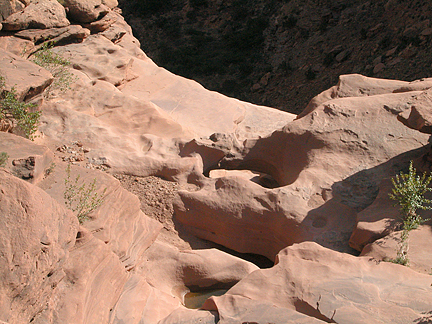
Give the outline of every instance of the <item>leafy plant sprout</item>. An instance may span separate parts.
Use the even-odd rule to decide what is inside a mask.
[[[4,78],[0,75],[0,90],[1,94],[0,99],[0,120],[7,120],[12,121],[12,124],[14,124],[21,130],[25,137],[32,140],[34,139],[34,135],[37,131],[39,120],[41,115],[41,111],[35,111],[35,105],[30,103],[26,103],[18,100],[16,90],[13,86],[10,91],[4,91],[5,83]]]
[[[413,166],[413,161],[410,161],[409,172],[406,174],[402,172],[391,179],[393,186],[392,192],[389,195],[390,199],[395,200],[399,206],[402,214],[402,231],[399,249],[398,249],[396,259],[392,260],[393,262],[405,265],[409,264],[408,255],[408,246],[409,232],[428,220],[423,218],[417,214],[417,209],[426,210],[432,210],[432,200],[425,198],[425,193],[432,191],[429,185],[432,179],[432,175],[428,176],[426,172],[421,175],[417,175],[417,171]]]
[[[5,152],[0,152],[0,167],[4,167],[6,164],[9,157],[7,153]]]
[[[63,92],[70,88],[70,86],[76,79],[74,75],[69,71],[67,67],[71,65],[70,61],[64,58],[60,55],[52,51],[54,44],[53,42],[45,42],[41,47],[41,48],[32,55],[31,61],[49,71],[53,75],[54,79],[53,83],[48,87],[47,91],[48,97],[51,92],[52,91],[57,89],[61,92]]]
[[[101,195],[96,192],[96,178],[89,184],[83,183],[79,185],[80,175],[78,175],[73,181],[71,178],[71,166],[69,163],[66,169],[67,178],[66,176],[65,180],[65,189],[64,194],[65,204],[67,208],[73,211],[76,215],[80,223],[81,224],[88,219],[88,215],[93,211],[97,209],[103,203],[105,194],[107,189],[106,187],[103,191]]]

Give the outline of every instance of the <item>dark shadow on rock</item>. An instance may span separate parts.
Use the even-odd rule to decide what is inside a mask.
[[[225,158],[220,161],[220,167],[228,169],[245,169],[264,173],[269,175],[281,186],[289,185],[295,182],[302,170],[308,166],[309,160],[308,154],[313,150],[322,149],[326,145],[309,131],[299,130],[290,132],[287,130],[274,131],[269,137],[251,141],[245,145],[251,147],[248,153],[240,160]]]
[[[196,237],[195,235],[191,234],[187,227],[181,223],[174,216],[173,218],[174,226],[177,231],[180,238],[189,243],[189,244],[193,250],[208,249],[215,248],[224,252],[232,255],[255,264],[261,269],[273,267],[274,262],[270,260],[266,257],[261,255],[250,253],[241,253],[234,250],[228,248],[224,246],[210,241]]]
[[[366,169],[354,174],[339,182],[334,183],[331,188],[331,196],[324,204],[309,212],[303,222],[305,228],[310,228],[310,233],[314,241],[326,247],[338,251],[357,255],[360,253],[348,245],[350,238],[358,222],[358,213],[366,209],[373,204],[379,193],[379,187],[383,180],[387,180],[403,171],[407,171],[410,160],[420,159],[429,148],[423,147],[418,149],[407,152],[393,158],[384,163],[372,168]],[[398,220],[385,220],[385,227],[382,232],[378,236],[374,237],[375,240],[388,235],[395,227]],[[388,199],[389,205],[393,205],[392,201]]]

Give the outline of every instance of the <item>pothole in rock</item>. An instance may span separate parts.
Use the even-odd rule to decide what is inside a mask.
[[[236,176],[244,178],[260,185],[266,188],[272,189],[280,187],[280,185],[271,175],[264,173],[255,171],[247,170],[236,170],[218,169],[214,169],[209,171],[208,176],[211,178],[219,178],[223,177]]]
[[[202,307],[205,301],[209,298],[213,296],[221,296],[225,294],[228,290],[229,289],[202,289],[204,290],[195,291],[191,291],[185,294],[183,298],[183,304],[186,308],[193,309],[198,309]]]
[[[140,199],[141,205],[141,210],[148,216],[161,222],[164,227],[162,231],[159,235],[159,239],[180,249],[208,249],[215,248],[255,264],[261,268],[269,268],[273,266],[273,262],[264,256],[247,253],[240,253],[213,242],[198,238],[190,233],[185,226],[173,219],[174,209],[172,203],[176,193],[182,187],[177,183],[173,182],[154,176],[142,177],[127,175],[114,174],[113,176],[118,179],[124,188],[134,194]]]

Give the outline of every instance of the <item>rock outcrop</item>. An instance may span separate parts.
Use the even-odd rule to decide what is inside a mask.
[[[245,148],[242,159],[222,158],[218,164],[226,168],[246,169],[263,172],[272,176],[280,187],[270,190],[243,179],[235,177],[202,180],[200,191],[180,191],[176,207],[176,215],[180,221],[189,226],[195,234],[239,251],[262,254],[272,259],[284,246],[307,240],[313,240],[328,247],[347,252],[346,243],[356,222],[356,216],[376,200],[381,180],[398,173],[400,165],[427,151],[428,136],[409,129],[399,122],[397,116],[413,105],[420,105],[429,91],[392,92],[403,84],[397,82],[372,79],[368,86],[367,79],[357,76],[343,77],[332,99],[326,101],[323,96],[314,100],[321,103],[301,117],[289,123],[281,130],[273,132],[270,136],[245,142]],[[372,93],[368,96],[358,96],[360,89]],[[424,82],[424,89],[431,87],[430,82]],[[374,88],[379,82],[381,87]],[[378,217],[382,223],[386,221]]]
[[[22,12],[16,12],[9,16],[2,22],[3,30],[8,30],[39,29],[55,28],[64,27],[70,24],[66,17],[66,12],[64,7],[56,0],[41,0],[32,2],[24,8]]]
[[[52,83],[53,77],[50,72],[33,63],[21,57],[0,49],[0,71],[1,75],[4,79],[6,90],[10,91],[13,87],[15,89],[18,100],[27,100],[39,94]]]
[[[0,320],[10,323],[29,323],[42,311],[53,296],[53,291],[63,280],[66,275],[64,267],[69,258],[69,250],[74,246],[78,223],[72,212],[59,205],[56,201],[41,189],[24,181],[19,179],[4,169],[0,169],[0,210],[2,216],[0,222],[0,248],[1,252],[0,263]]]
[[[378,263],[366,257],[356,257],[331,251],[311,242],[306,242],[284,249],[278,254],[276,265],[270,269],[260,270],[251,274],[221,297],[213,297],[206,301],[203,309],[218,310],[222,324],[241,314],[240,321],[250,321],[258,319],[264,322],[268,321],[283,323],[290,309],[306,315],[328,323],[402,323],[427,321],[430,315],[431,295],[430,276],[425,274],[421,275],[407,268],[389,263]],[[256,309],[263,308],[265,304],[274,306],[273,314],[263,315],[257,314]],[[314,323],[298,316],[298,323]],[[409,297],[406,291],[417,292]],[[284,289],[275,289],[275,287],[284,287]]]
[[[5,92],[15,87],[18,99],[34,102],[42,113],[37,135],[33,142],[13,134],[0,132],[0,151],[4,164],[0,169],[0,320],[9,324],[22,323],[215,323],[424,323],[431,319],[432,302],[429,271],[432,261],[426,245],[431,243],[430,221],[412,233],[410,244],[411,269],[382,261],[395,256],[398,237],[398,211],[387,196],[391,188],[390,178],[408,166],[410,159],[423,171],[431,170],[430,129],[431,78],[414,82],[374,79],[356,74],[341,76],[338,84],[317,96],[299,116],[223,96],[157,66],[146,56],[116,7],[117,1],[65,1],[68,20],[55,28],[30,24],[33,6],[62,6],[56,1],[33,1],[1,22],[10,30],[0,34],[0,74],[5,80]],[[118,179],[126,177],[136,184],[149,175],[177,182],[175,190],[152,197],[153,210],[162,205],[161,197],[174,197],[174,214],[151,216],[142,206],[146,192],[138,192],[139,198],[126,190]],[[55,78],[49,72],[31,62],[31,54],[50,39],[57,45],[49,50],[69,60],[70,89],[45,89]],[[80,225],[75,214],[65,208],[65,178],[80,185],[94,183],[87,195],[98,192],[101,202]],[[276,262],[272,268],[262,269],[242,257],[260,264],[258,254]],[[6,21],[21,21],[21,27],[10,27]],[[430,218],[430,211],[425,211],[424,218]]]

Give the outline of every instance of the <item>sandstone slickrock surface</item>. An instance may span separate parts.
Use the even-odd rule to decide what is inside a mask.
[[[377,263],[364,257],[360,258],[331,251],[311,242],[306,242],[284,249],[278,254],[277,263],[273,268],[257,271],[251,274],[221,297],[213,297],[206,301],[205,309],[218,310],[221,317],[221,323],[229,323],[233,316],[238,314],[242,306],[249,303],[241,319],[245,321],[250,319],[248,312],[253,312],[256,302],[268,302],[278,308],[295,310],[306,315],[314,317],[328,323],[402,323],[417,322],[428,320],[431,302],[431,279],[429,275],[422,275],[407,268],[389,263]],[[275,317],[274,322],[282,323],[285,317]],[[268,316],[262,316],[263,320],[267,321]],[[284,287],[284,289],[274,289],[274,287]],[[408,291],[412,293],[410,299]],[[228,311],[224,315],[225,307]]]
[[[357,74],[341,76],[337,85],[315,97],[300,116],[226,97],[159,67],[147,57],[112,1],[66,1],[72,25],[55,28],[41,27],[0,33],[0,74],[6,78],[6,92],[14,85],[21,100],[36,99],[43,114],[34,143],[15,134],[0,133],[0,151],[9,155],[0,171],[0,267],[0,322],[14,323],[129,323],[214,323],[424,323],[431,320],[432,298],[430,270],[430,222],[413,232],[410,243],[411,269],[381,261],[396,254],[398,211],[388,197],[390,178],[406,168],[412,159],[421,171],[431,170],[430,127],[431,79],[409,82],[368,78]],[[60,41],[50,50],[71,61],[72,88],[43,93],[53,76],[29,61],[23,47],[32,52],[46,40]],[[103,196],[102,204],[80,225],[74,214],[63,207],[67,163],[71,163],[71,179],[80,185],[95,182],[94,191]],[[32,5],[51,5],[51,1],[31,1],[19,15],[27,29]],[[273,267],[261,270],[258,254],[277,262]],[[348,53],[335,57],[342,62]],[[430,210],[421,215],[430,219]]]
[[[9,323],[27,323],[33,320],[35,316],[43,310],[53,295],[53,289],[62,281],[65,276],[64,266],[68,259],[70,248],[74,245],[78,222],[71,212],[60,205],[41,189],[15,177],[3,169],[0,172],[0,210],[2,216],[0,220],[0,248],[1,252],[0,261],[0,319]]]
[[[272,259],[284,246],[306,240],[314,240],[329,247],[346,252],[346,243],[356,222],[356,214],[373,202],[378,194],[380,181],[398,172],[398,164],[404,163],[424,151],[429,137],[406,127],[397,120],[397,115],[411,106],[423,101],[424,91],[403,92],[368,96],[339,98],[325,101],[304,116],[288,124],[281,130],[273,132],[270,136],[256,140],[246,141],[243,159],[221,159],[219,165],[231,168],[256,170],[271,175],[281,187],[270,190],[239,178],[206,179],[199,191],[180,191],[176,207],[176,214],[179,220],[191,227],[195,234],[243,252],[263,254]],[[358,83],[354,82],[345,87],[353,89],[350,93],[358,93]],[[377,81],[371,80],[371,88]],[[389,86],[395,82],[389,80]]]
[[[51,167],[54,160],[54,154],[46,147],[35,145],[30,145],[32,144],[29,140],[8,133],[0,132],[0,152],[8,152],[9,159],[6,161],[5,168],[7,169],[18,178],[24,179],[34,184],[38,183],[45,177],[47,170]]]
[[[45,88],[49,86],[53,80],[51,73],[43,68],[21,57],[0,49],[0,72],[4,79],[6,89],[10,90],[13,86],[16,91],[17,99],[22,100],[29,99],[42,92]]]

